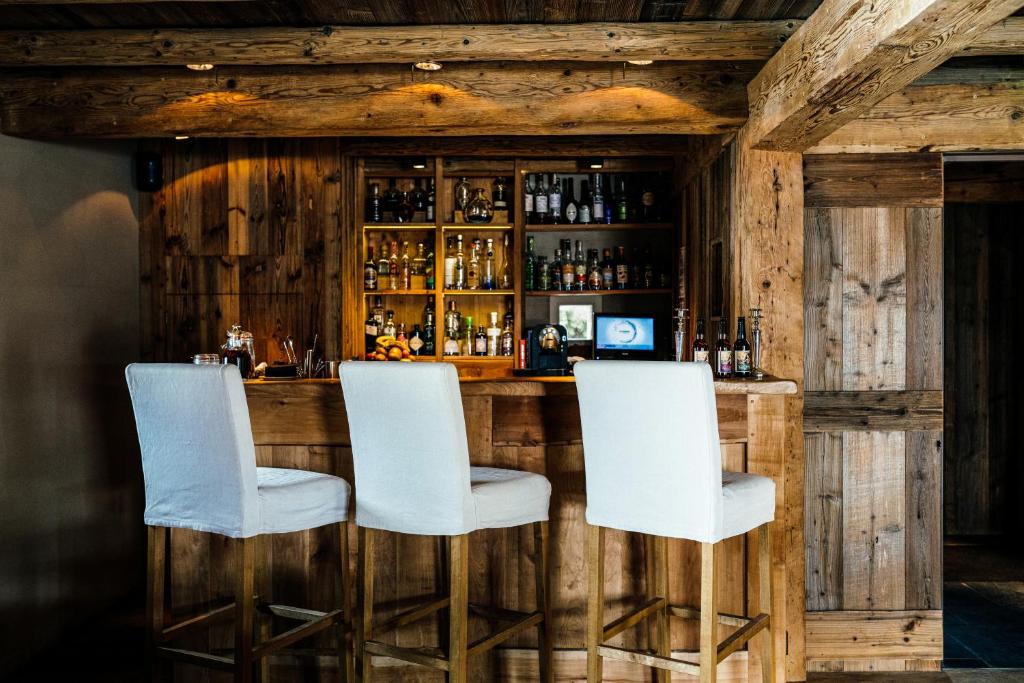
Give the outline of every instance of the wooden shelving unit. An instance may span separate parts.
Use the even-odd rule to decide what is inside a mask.
[[[569,233],[607,231],[633,231],[648,230],[652,231],[665,230],[672,230],[676,227],[674,223],[616,223],[562,224],[528,224],[524,227],[527,233]]]
[[[649,288],[645,289],[627,289],[570,291],[558,290],[534,291],[524,292],[527,297],[582,297],[605,296],[626,296],[649,295],[663,295],[672,294],[675,290],[668,288]]]

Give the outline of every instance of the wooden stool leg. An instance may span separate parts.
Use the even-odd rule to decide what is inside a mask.
[[[543,614],[543,621],[537,625],[539,667],[539,680],[543,683],[553,683],[553,644],[551,636],[552,630],[550,619],[549,584],[549,522],[543,521],[534,524],[534,540],[536,557],[535,568],[535,575],[537,602],[537,610]]]
[[[235,539],[237,575],[235,597],[235,621],[234,680],[238,683],[251,683],[253,675],[253,659],[252,655],[254,620],[254,568],[256,539],[251,537]]]
[[[272,575],[272,544],[270,536],[265,535],[257,537],[257,561],[255,570],[257,591],[261,601],[267,604],[271,599]],[[261,615],[257,612],[257,644],[264,642],[271,637],[273,620],[270,614]],[[262,683],[270,683],[270,666],[268,657],[263,657],[257,662],[258,680]]]
[[[448,537],[439,535],[436,539],[437,545],[436,549],[437,563],[436,571],[437,595],[451,595],[450,576],[449,547]],[[449,652],[449,634],[450,622],[447,609],[439,609],[437,613],[437,623],[439,646],[441,652]]]
[[[370,683],[372,676],[372,657],[365,649],[365,643],[372,638],[374,603],[374,530],[366,527],[358,527],[358,555],[360,588],[358,598],[360,613],[356,620],[356,640],[355,649],[360,671],[360,682],[365,683]]]
[[[761,641],[761,657],[762,683],[775,683],[776,678],[775,673],[774,643],[775,623],[772,612],[773,590],[773,578],[771,554],[771,523],[765,523],[759,529],[759,556],[758,560],[759,574],[759,604],[760,612],[769,615],[769,625],[759,637]]]
[[[449,537],[450,585],[449,630],[449,648],[448,653],[449,671],[447,675],[447,683],[468,683],[468,677],[468,546],[468,534]]]
[[[669,595],[668,564],[668,539],[664,537],[653,537],[654,553],[653,559],[654,569],[654,588],[656,595],[668,601]],[[667,607],[658,611],[656,616],[657,628],[657,654],[664,657],[671,657],[671,637],[670,624]],[[657,669],[657,683],[671,683],[671,672],[663,669]]]
[[[162,680],[162,664],[157,656],[156,649],[161,641],[165,620],[165,584],[167,527],[147,526],[148,541],[147,560],[147,663],[152,681],[156,682]]]
[[[700,614],[700,652],[699,656],[700,674],[700,683],[715,683],[717,676],[717,656],[718,638],[716,592],[717,555],[718,543],[701,543],[701,591]]]
[[[587,632],[587,683],[601,683],[603,676],[603,660],[597,649],[603,641],[604,579],[604,549],[605,531],[603,527],[588,525],[588,569]]]
[[[342,621],[336,626],[340,679],[341,683],[354,683],[355,678],[352,650],[352,625],[354,621],[351,600],[351,587],[349,564],[350,560],[349,551],[349,526],[347,522],[340,522],[338,526],[339,542],[339,585],[338,604],[343,611]]]

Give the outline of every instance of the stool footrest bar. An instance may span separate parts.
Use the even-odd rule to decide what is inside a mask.
[[[598,647],[598,652],[600,656],[621,661],[640,664],[650,667],[696,676],[700,675],[699,665],[692,663],[667,657],[616,647],[604,645]]]
[[[175,648],[163,647],[158,647],[155,652],[158,656],[176,661],[227,671],[231,671],[234,666],[234,662],[233,658],[206,653]]]
[[[534,613],[511,610],[497,607],[475,604],[470,603],[469,606],[469,611],[477,616],[497,621],[515,622],[532,615]]]
[[[505,628],[470,644],[467,650],[467,656],[471,656],[491,649],[525,629],[533,627],[543,621],[543,615],[540,611],[529,614]]]
[[[203,626],[231,619],[234,615],[235,604],[233,602],[192,617],[166,627],[161,631],[161,642],[165,642],[178,637],[182,634]]]
[[[449,671],[449,662],[444,658],[433,655],[414,649],[389,645],[378,641],[368,640],[365,644],[364,648],[367,653],[375,654],[388,657],[402,661],[443,671]]]
[[[660,598],[652,598],[643,604],[630,611],[604,626],[603,635],[603,640],[607,641],[626,630],[636,625],[666,607],[667,603],[667,599],[659,597]]]
[[[387,619],[379,624],[373,627],[370,637],[375,637],[411,623],[421,620],[442,609],[447,608],[450,604],[450,596],[434,598],[419,604]]]
[[[303,623],[287,631],[265,641],[251,650],[252,658],[260,658],[272,652],[285,647],[290,644],[329,628],[336,624],[342,618],[342,610],[336,610],[326,614],[321,618]]]
[[[770,622],[770,615],[762,613],[753,618],[751,621],[740,628],[729,636],[718,645],[717,652],[717,662],[721,662],[732,653],[738,650],[751,639],[755,635],[769,626]]]
[[[701,616],[701,611],[697,608],[686,606],[669,605],[668,610],[671,615],[684,619],[699,620]],[[742,616],[723,613],[718,613],[717,618],[718,623],[722,625],[740,627],[745,625],[752,621],[752,618]]]
[[[261,611],[265,611],[271,613],[272,615],[286,619],[309,622],[324,618],[329,614],[326,612],[275,604],[268,604],[261,607]]]

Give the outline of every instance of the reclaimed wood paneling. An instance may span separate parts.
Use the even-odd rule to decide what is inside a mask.
[[[939,659],[942,652],[942,611],[856,611],[837,613],[812,613],[807,615],[807,651],[809,660],[876,660]]]
[[[852,154],[844,158],[805,156],[809,205],[804,214],[805,239],[806,393],[804,405],[807,551],[808,671],[934,670],[941,658],[941,637],[923,648],[912,647],[913,637],[886,650],[883,630],[907,625],[898,616],[909,610],[941,610],[941,475],[943,444],[943,296],[941,159],[933,153],[884,159]],[[879,191],[871,191],[868,169],[873,164],[879,167]],[[857,640],[836,641],[844,631],[878,635]]]
[[[805,207],[865,207],[892,206],[941,207],[943,202],[943,168],[941,155],[915,154],[857,154],[817,155],[804,155],[804,179]]]
[[[988,161],[986,162],[950,162],[945,165],[945,203],[997,203],[1024,202],[1024,163],[1017,161]]]

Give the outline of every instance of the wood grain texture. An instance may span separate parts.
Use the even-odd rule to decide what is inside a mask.
[[[779,20],[732,22],[720,21],[657,23],[594,23],[559,25],[525,24],[417,26],[320,26],[313,28],[267,27],[236,29],[141,30],[119,29],[96,31],[0,31],[0,66],[151,66],[208,63],[219,65],[315,65],[381,63],[409,64],[428,59],[447,62],[520,60],[531,62],[556,61],[615,62],[634,59],[670,60],[765,61],[793,34],[800,22]]]
[[[945,181],[944,186],[946,203],[997,203],[1024,202],[1024,163],[989,161],[980,162],[948,163],[945,168]]]
[[[939,390],[923,391],[855,391],[833,392],[806,392],[804,399],[804,432],[835,431],[872,431],[895,430],[904,431],[940,429],[943,424],[943,392]]]
[[[916,390],[943,390],[943,351],[944,347],[943,326],[943,246],[942,209],[934,208],[909,210],[906,228],[907,282],[906,318],[907,336],[906,388]]]
[[[812,613],[807,614],[807,651],[809,660],[932,659],[940,659],[942,651],[942,616],[940,611],[859,611]]]
[[[1017,150],[1024,148],[1024,80],[1019,69],[977,69],[942,67],[920,80],[903,88],[877,103],[868,111],[823,139],[806,152],[815,154],[851,153],[934,152]]]
[[[621,67],[553,62],[539,66],[496,61],[485,71],[472,64],[452,64],[437,73],[413,73],[400,65],[301,67],[282,68],[271,73],[248,66],[197,73],[181,70],[148,72],[143,79],[136,70],[116,69],[39,73],[33,70],[7,73],[0,88],[0,128],[5,134],[29,137],[170,137],[182,133],[207,137],[294,136],[492,135],[496,126],[513,135],[672,134],[714,134],[737,129],[746,118],[746,94],[742,84],[751,73],[747,63],[692,63],[683,67],[662,63],[623,72]]]
[[[941,207],[943,202],[943,167],[941,154],[905,154],[883,155],[870,154],[842,155],[814,155],[803,156],[804,174],[804,207],[877,207],[892,206]]]
[[[943,438],[941,428],[932,430],[909,432],[906,436],[906,587],[905,605],[909,609],[937,610],[942,608],[942,527],[938,522],[942,517],[941,496],[935,495],[942,487]]]
[[[843,439],[841,433],[810,433],[805,435],[806,480],[807,484],[805,507],[806,587],[807,611],[834,611],[842,608],[843,586]]]
[[[908,3],[866,3],[855,0],[827,0],[775,55],[749,85],[751,142],[754,147],[802,152],[870,109],[875,104],[913,82],[973,42],[984,30],[1021,8],[1019,0],[937,0]]]

